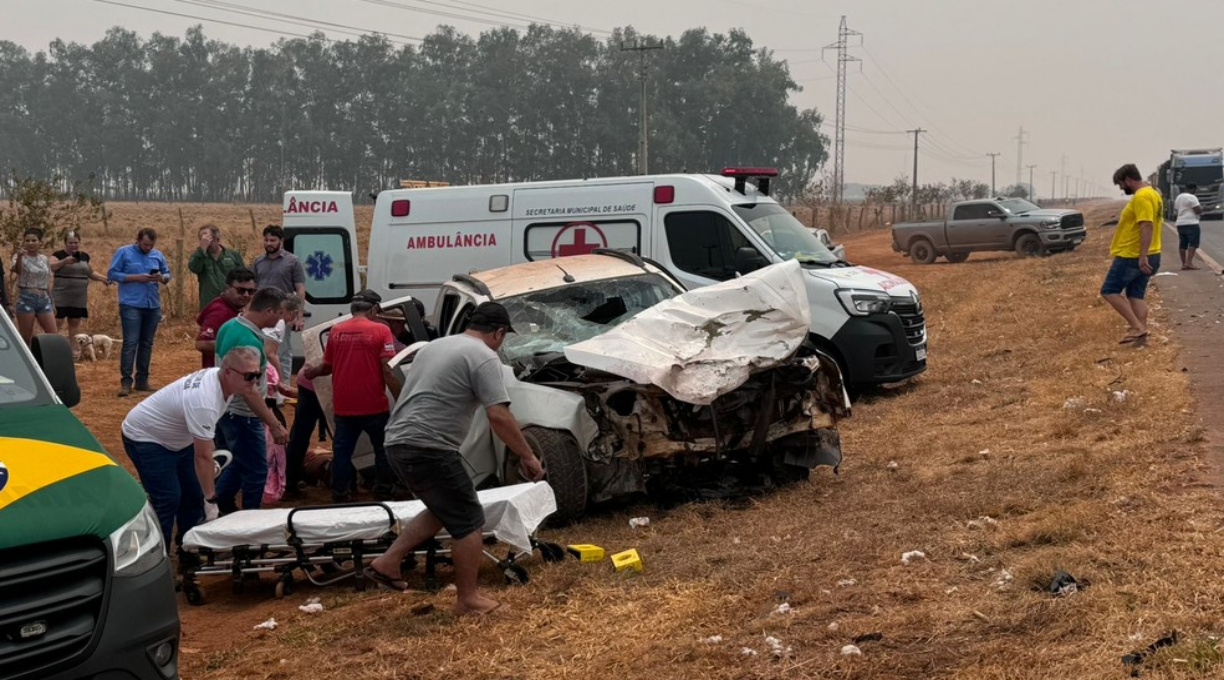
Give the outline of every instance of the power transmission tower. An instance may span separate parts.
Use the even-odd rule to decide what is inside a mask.
[[[664,45],[660,43],[652,44],[644,44],[640,41],[636,41],[631,47],[621,43],[620,51],[638,52],[640,56],[639,77],[641,90],[640,107],[638,166],[639,174],[644,175],[648,174],[648,124],[647,101],[647,68],[646,55],[647,51],[663,49]]]
[[[992,176],[991,185],[991,195],[992,197],[996,196],[996,158],[1002,154],[998,152],[994,152],[985,154],[991,157]]]
[[[1033,183],[1033,171],[1036,166],[1035,164],[1031,164],[1026,166],[1029,171],[1029,192],[1030,194],[1029,199],[1035,201],[1036,199],[1036,191],[1035,186]]]
[[[919,128],[908,130],[906,132],[914,135],[914,147],[913,170],[911,199],[915,215],[917,214],[918,198],[918,142],[920,133],[926,132],[926,130]]]
[[[1023,128],[1024,127],[1020,125],[1018,137],[1014,138],[1018,140],[1017,167],[1016,184],[1018,185],[1022,183],[1021,171],[1023,166],[1023,149],[1025,142],[1026,133]]]
[[[849,39],[854,36],[858,36],[861,44],[861,33],[847,28],[846,17],[842,14],[840,23],[837,42],[823,48],[822,55],[828,50],[837,50],[837,84],[834,143],[833,198],[835,204],[842,201],[844,185],[845,108],[846,102],[846,86],[847,64],[851,62],[861,62],[861,60],[848,54]]]

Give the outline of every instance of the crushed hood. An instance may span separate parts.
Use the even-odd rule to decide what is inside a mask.
[[[798,262],[790,261],[764,268],[743,277],[696,289],[658,304],[602,335],[567,347],[564,354],[570,362],[624,377],[641,384],[654,384],[683,402],[707,405],[745,383],[754,371],[774,366],[796,352],[810,331],[810,311],[802,270]]]

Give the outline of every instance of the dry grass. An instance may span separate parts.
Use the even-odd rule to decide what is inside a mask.
[[[1116,345],[1122,324],[1097,296],[1110,230],[1096,228],[1117,205],[1089,208],[1090,240],[1075,254],[1023,261],[1006,254],[975,255],[964,265],[915,266],[889,250],[886,231],[859,235],[846,243],[852,258],[909,277],[923,292],[931,333],[931,368],[910,387],[866,399],[842,428],[846,462],[837,478],[825,471],[806,484],[740,504],[697,503],[670,510],[642,506],[604,513],[573,527],[543,532],[551,540],[641,551],[646,573],[623,580],[604,564],[530,564],[533,580],[527,587],[504,588],[496,571],[486,567],[482,578],[513,611],[484,621],[457,620],[444,612],[454,597],[353,592],[343,588],[312,590],[275,603],[266,588],[241,599],[184,609],[184,675],[194,678],[574,678],[654,675],[663,678],[819,678],[1112,679],[1125,676],[1119,657],[1176,628],[1183,641],[1150,657],[1144,677],[1218,677],[1224,672],[1216,645],[1224,586],[1216,577],[1224,546],[1216,491],[1200,484],[1204,450],[1184,376],[1173,369],[1176,349],[1157,320],[1151,343],[1143,349]],[[83,415],[106,440],[118,438],[111,377],[104,388],[89,387]],[[172,326],[158,356],[159,376],[190,369],[193,355]],[[1059,598],[1038,590],[1061,568],[1090,585],[1074,595]],[[842,646],[867,633],[882,633],[882,641],[860,643],[863,656],[841,656]],[[309,595],[321,596],[328,610],[310,617],[295,609]],[[792,652],[776,660],[763,640],[777,636]],[[409,609],[424,599],[436,603],[440,612],[416,618]],[[283,625],[272,633],[250,630],[271,614]],[[644,513],[653,519],[647,529],[629,529],[626,518]],[[228,233],[250,219],[243,214],[218,219]],[[928,556],[905,566],[899,556],[917,548]],[[90,366],[86,375],[110,376],[114,367]],[[794,608],[789,615],[772,614],[782,597]],[[1064,409],[1068,398],[1080,398],[1084,408]],[[1129,390],[1122,404],[1111,393]]]

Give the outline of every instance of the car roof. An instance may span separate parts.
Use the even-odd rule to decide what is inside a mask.
[[[530,262],[471,273],[470,277],[486,285],[493,300],[574,284],[620,278],[648,273],[661,273],[659,269],[647,263],[642,267],[628,260],[606,255],[586,254]],[[574,280],[566,281],[566,274],[570,275]]]

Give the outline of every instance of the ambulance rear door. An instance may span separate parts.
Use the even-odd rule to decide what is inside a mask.
[[[306,296],[304,316],[305,326],[310,327],[348,313],[352,296],[361,288],[361,274],[357,250],[358,246],[352,195],[347,192],[313,191],[290,191],[283,195],[283,227],[285,231],[285,248],[296,255],[304,266]],[[292,334],[294,357],[303,356],[299,334]]]

